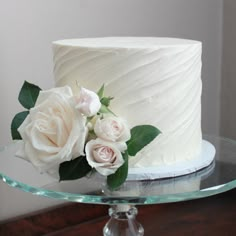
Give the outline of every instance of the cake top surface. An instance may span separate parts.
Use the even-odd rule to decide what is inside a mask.
[[[103,38],[90,38],[70,39],[66,39],[53,42],[53,45],[78,47],[93,48],[153,48],[157,47],[186,46],[196,44],[202,44],[200,43],[202,42],[193,40],[185,39],[174,38],[154,37],[105,37]]]

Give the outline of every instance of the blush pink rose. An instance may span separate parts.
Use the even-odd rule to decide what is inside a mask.
[[[115,173],[118,168],[123,165],[124,161],[120,150],[118,146],[117,147],[115,143],[105,141],[98,138],[94,140],[91,140],[87,143],[85,148],[86,156],[88,162],[91,167],[96,169],[101,175],[107,176],[111,174]]]
[[[96,115],[99,110],[100,110],[101,106],[100,100],[97,94],[94,92],[84,88],[82,88],[81,87],[79,96],[75,96],[76,105],[75,106],[81,113],[88,117],[90,117]]]
[[[74,104],[71,104],[71,99],[73,95],[70,87],[66,86],[67,87],[56,88],[45,91],[41,91],[37,100],[34,108],[31,109],[29,114],[21,125],[18,130],[23,140],[22,148],[20,150],[17,155],[29,161],[38,169],[42,172],[47,171],[65,161],[68,161],[84,154],[84,148],[86,137],[87,137],[86,118],[74,108]]]
[[[116,142],[125,142],[129,140],[131,136],[130,131],[130,130],[126,121],[118,117],[114,116],[107,116],[101,119],[97,119],[94,127],[94,131],[99,138],[109,141]]]

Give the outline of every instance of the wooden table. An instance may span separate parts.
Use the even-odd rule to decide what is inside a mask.
[[[203,235],[222,236],[236,236],[236,189],[221,194],[201,199],[175,203],[154,205],[138,206],[139,213],[137,219],[143,226],[145,230],[145,236],[154,236],[158,235],[173,236],[184,235],[199,236]],[[18,219],[13,220],[9,222],[0,223],[0,235],[7,236],[15,235],[26,236],[42,235],[53,236],[73,236],[77,235],[96,236],[102,236],[102,229],[109,218],[107,212],[109,206],[86,204],[82,204],[70,203],[58,208],[49,210],[33,215]]]

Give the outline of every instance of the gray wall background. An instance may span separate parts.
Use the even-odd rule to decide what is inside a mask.
[[[236,78],[236,49],[235,45],[236,39],[236,29],[235,25],[236,19],[236,0],[225,0],[224,3],[223,26],[223,42],[222,65],[221,91],[220,124],[220,132],[222,136],[231,138],[236,139]]]
[[[230,131],[235,128],[233,121],[225,125],[224,119],[220,115],[222,110],[227,120],[231,112],[223,110],[221,104],[225,107],[230,107],[235,98],[229,97],[224,102],[225,96],[220,97],[221,90],[228,94],[234,87],[234,80],[235,68],[232,63],[235,56],[230,45],[234,46],[231,36],[232,30],[230,25],[233,20],[233,7],[236,3],[232,0],[127,0],[23,0],[19,1],[15,0],[0,0],[0,74],[1,81],[0,92],[0,108],[1,112],[0,125],[0,142],[1,146],[10,142],[10,124],[12,118],[21,108],[17,101],[18,92],[24,80],[30,81],[45,89],[53,86],[52,60],[51,41],[67,38],[111,36],[158,36],[186,38],[203,41],[203,65],[202,76],[203,84],[202,107],[202,122],[203,132],[218,135],[220,131],[229,130],[224,134],[232,135]],[[11,188],[0,183],[0,220],[51,206],[62,202],[34,196]],[[222,53],[224,61],[228,66],[222,67]],[[223,48],[223,41],[228,46]],[[228,11],[232,13],[228,17]],[[231,57],[227,56],[230,51]],[[228,67],[232,68],[229,72]],[[232,105],[230,109],[234,110]]]

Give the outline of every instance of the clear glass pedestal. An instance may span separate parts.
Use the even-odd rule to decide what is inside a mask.
[[[144,229],[141,224],[136,221],[136,216],[138,212],[137,208],[133,206],[129,205],[114,205],[109,208],[109,213],[110,219],[105,226],[103,230],[103,235],[106,236],[143,236],[144,234]]]

